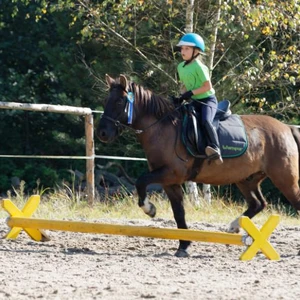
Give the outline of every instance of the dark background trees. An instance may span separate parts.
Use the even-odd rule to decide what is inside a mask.
[[[173,47],[184,32],[186,2],[182,1],[75,1],[16,0],[0,2],[0,83],[1,101],[14,102],[56,104],[89,107],[96,110],[101,110],[106,91],[104,73],[116,76],[121,73],[161,94],[168,95],[178,93],[176,66],[181,59]],[[226,98],[232,102],[232,108],[235,113],[250,113],[269,114],[289,124],[299,124],[300,95],[299,62],[299,43],[300,9],[297,1],[241,1],[231,0],[218,2],[197,0],[195,4],[195,15],[194,22],[196,31],[204,37],[208,53],[214,51],[212,78],[219,99]],[[0,110],[0,137],[1,143],[0,154],[84,155],[85,150],[83,118],[69,115]],[[11,186],[10,178],[16,176],[26,181],[27,188],[33,188],[38,178],[45,187],[54,185],[69,177],[68,169],[85,171],[85,161],[60,160],[0,159],[0,192],[5,193]],[[113,145],[104,145],[96,142],[96,152],[100,154],[137,156],[144,157],[132,134],[126,134]],[[135,176],[145,167],[144,163],[124,162],[130,175]],[[217,42],[214,50],[212,38],[216,26],[218,30]],[[215,15],[220,9],[220,18],[216,24]]]

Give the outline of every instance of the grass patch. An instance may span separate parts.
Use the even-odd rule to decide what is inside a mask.
[[[34,215],[35,218],[65,220],[78,220],[85,221],[110,218],[115,219],[150,219],[138,206],[136,197],[130,196],[106,197],[106,201],[95,201],[93,207],[89,206],[81,193],[76,193],[67,188],[45,193],[45,190],[36,191],[35,193],[41,195],[41,203]],[[202,222],[211,223],[228,224],[241,214],[246,210],[246,205],[215,198],[210,205],[202,199],[200,207],[195,207],[185,195],[185,209],[187,222]],[[263,224],[271,214],[279,214],[281,217],[281,224],[286,225],[300,225],[300,221],[299,216],[295,216],[295,212],[291,209],[278,205],[274,206],[270,206],[254,218],[254,222],[258,225]],[[156,217],[167,219],[174,220],[173,215],[169,201],[158,194],[155,194],[150,197],[150,201],[154,203],[157,209],[157,213]],[[29,197],[25,195],[21,186],[20,191],[15,191],[15,195],[8,195],[8,198],[12,200],[19,208],[23,207]],[[0,212],[0,218],[7,218],[7,213],[2,209]]]

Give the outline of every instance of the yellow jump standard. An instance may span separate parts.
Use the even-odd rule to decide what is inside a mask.
[[[37,241],[42,241],[49,240],[48,236],[40,229],[86,233],[107,234],[117,235],[136,236],[154,238],[184,240],[228,244],[243,246],[247,246],[246,250],[240,257],[241,260],[251,260],[260,249],[265,256],[271,260],[279,260],[280,256],[267,240],[279,222],[279,215],[272,215],[262,227],[260,231],[248,217],[241,217],[239,221],[240,225],[247,233],[247,235],[233,234],[229,233],[205,231],[181,229],[172,229],[151,227],[139,226],[118,225],[95,223],[67,221],[52,220],[36,219],[30,218],[40,202],[40,196],[35,195],[30,198],[21,211],[9,200],[2,200],[2,207],[7,210],[11,217],[7,219],[7,224],[11,229],[5,238],[10,239],[14,239],[18,236],[19,232],[23,229],[28,233],[31,238]]]

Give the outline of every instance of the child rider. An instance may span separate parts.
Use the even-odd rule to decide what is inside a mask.
[[[218,164],[222,164],[223,162],[220,151],[218,136],[212,122],[216,114],[218,102],[215,95],[215,91],[212,86],[208,67],[199,59],[200,54],[205,52],[205,45],[201,36],[194,33],[186,33],[180,40],[177,46],[181,48],[181,54],[183,61],[178,65],[177,69],[180,81],[185,87],[186,92],[181,95],[179,99],[180,102],[191,99],[193,100],[192,104],[198,114],[203,129],[204,129],[208,144],[204,151],[209,159],[214,160]]]

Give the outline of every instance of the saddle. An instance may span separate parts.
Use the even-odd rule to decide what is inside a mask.
[[[219,139],[221,155],[224,158],[231,158],[241,156],[246,151],[248,144],[245,128],[240,116],[233,114],[230,109],[230,102],[227,100],[223,100],[218,103],[218,109],[212,124],[216,129]],[[203,129],[198,122],[197,114],[192,104],[187,104],[183,106],[182,138],[182,141],[189,153],[193,156],[199,158],[206,158],[205,150],[207,143]]]

